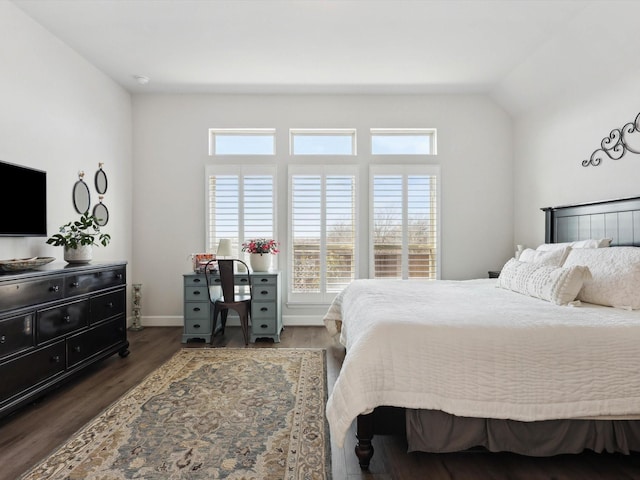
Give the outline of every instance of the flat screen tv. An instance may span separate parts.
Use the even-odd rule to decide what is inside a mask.
[[[46,172],[0,161],[0,236],[47,236],[47,197]]]

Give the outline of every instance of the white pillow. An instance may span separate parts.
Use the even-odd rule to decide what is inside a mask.
[[[640,309],[640,248],[634,247],[612,247],[601,249],[573,249],[569,254],[563,266],[583,265],[588,267],[593,277],[585,283],[577,298],[582,301],[601,305],[626,308]]]
[[[610,238],[604,238],[600,239],[590,239],[578,241],[558,243],[546,243],[541,245],[536,248],[540,251],[545,251],[554,250],[560,248],[564,248],[568,246],[572,248],[602,248],[609,247],[611,243],[612,239]]]
[[[508,290],[549,301],[559,305],[564,305],[574,301],[585,280],[590,277],[588,268],[581,266],[575,266],[568,268],[551,266],[537,263],[521,262],[512,258],[504,265],[497,282],[497,286]]]
[[[528,248],[522,251],[517,259],[522,262],[532,263],[536,263],[553,266],[562,266],[565,259],[571,249],[568,245],[564,247],[546,251],[542,250],[535,250]]]

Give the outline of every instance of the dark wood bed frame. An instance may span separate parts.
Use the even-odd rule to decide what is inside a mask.
[[[553,207],[541,208],[545,213],[545,243],[560,243],[595,238],[612,238],[611,246],[640,246],[640,197],[627,198]],[[404,422],[404,409],[399,407],[380,406],[371,413],[358,415],[357,420],[357,442],[355,450],[361,469],[368,469],[374,450],[372,443],[374,434],[385,434],[403,429],[405,425],[399,426],[397,422]]]

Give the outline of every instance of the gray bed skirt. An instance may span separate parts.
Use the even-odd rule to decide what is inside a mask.
[[[507,420],[459,417],[440,411],[407,409],[405,414],[408,446],[408,452],[419,451],[437,453],[464,451],[476,447],[483,447],[492,452],[506,451],[531,456],[547,456],[569,453],[579,453],[586,449],[592,450],[598,453],[603,452],[628,454],[632,451],[640,451],[640,420],[556,420],[529,422]]]

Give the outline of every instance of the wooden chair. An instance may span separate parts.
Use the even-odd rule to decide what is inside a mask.
[[[205,270],[205,275],[209,297],[213,307],[213,316],[211,342],[213,344],[213,339],[216,329],[218,314],[221,316],[221,332],[223,335],[229,309],[236,311],[239,315],[245,346],[249,344],[249,323],[251,308],[251,301],[252,295],[251,287],[250,270],[246,263],[237,259],[229,259],[225,260],[213,260],[207,263]],[[210,271],[209,267],[212,262],[217,262],[219,273],[219,283],[211,278],[217,273]],[[211,296],[211,286],[220,286],[222,291],[222,296],[217,298]],[[236,285],[248,286],[248,294],[237,294],[235,290]],[[238,274],[238,283],[234,272],[236,263],[241,265],[245,268],[245,273]]]

